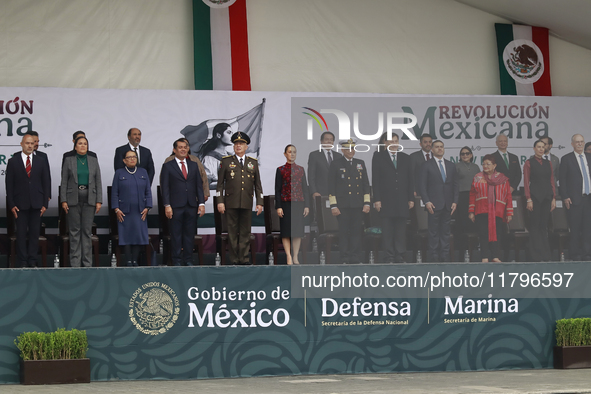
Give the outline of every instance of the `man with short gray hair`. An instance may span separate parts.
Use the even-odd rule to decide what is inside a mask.
[[[573,147],[573,152],[564,155],[561,160],[560,167],[560,195],[566,209],[567,217],[570,230],[570,235],[569,256],[572,261],[586,261],[591,260],[591,244],[589,241],[591,238],[591,180],[590,176],[591,172],[591,154],[585,153],[584,150],[585,143],[584,138],[581,134],[575,134],[571,139],[571,144]]]
[[[495,170],[502,173],[509,178],[509,181],[512,194],[516,194],[519,185],[522,179],[522,171],[518,156],[507,151],[508,143],[508,136],[501,132],[496,138],[497,151],[493,153],[497,166]]]

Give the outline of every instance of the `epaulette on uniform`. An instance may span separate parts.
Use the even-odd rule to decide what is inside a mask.
[[[232,155],[226,155],[228,156],[223,156],[222,159],[228,158],[234,156]]]
[[[256,161],[258,161],[258,159],[250,156],[246,156],[246,157]]]

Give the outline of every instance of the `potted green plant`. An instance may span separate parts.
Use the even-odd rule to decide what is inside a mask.
[[[573,318],[569,319],[561,319],[556,322],[556,334],[557,346],[554,347],[554,368],[560,369],[591,368],[591,318]]]
[[[20,363],[20,378],[21,384],[53,384],[76,383],[90,383],[90,361],[86,356],[88,345],[86,331],[73,329],[68,331],[63,328],[51,333],[35,332],[25,332],[19,335],[14,342],[20,351],[21,358]]]

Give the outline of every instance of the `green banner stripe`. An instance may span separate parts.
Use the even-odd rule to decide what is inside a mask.
[[[213,90],[212,54],[211,45],[210,9],[202,0],[193,0],[193,19],[194,53],[194,77],[196,90]]]
[[[499,69],[501,92],[502,95],[516,95],[517,93],[514,79],[508,73],[503,62],[503,53],[505,46],[514,40],[513,31],[513,26],[509,24],[495,24],[497,43],[499,65]]]

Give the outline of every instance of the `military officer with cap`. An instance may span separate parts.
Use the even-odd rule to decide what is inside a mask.
[[[262,211],[263,205],[263,195],[257,159],[245,155],[250,139],[246,133],[242,132],[232,134],[231,141],[234,145],[234,155],[226,156],[221,159],[218,175],[218,181],[216,192],[218,199],[217,209],[222,214],[226,213],[230,257],[231,264],[249,264],[249,250],[251,230],[251,218],[253,194],[256,200],[256,211],[258,216]]]
[[[329,199],[332,215],[337,217],[339,225],[339,241],[341,263],[362,263],[362,213],[369,213],[370,207],[370,187],[365,164],[363,160],[352,158],[355,154],[355,141],[350,140],[341,142],[343,157],[335,158],[330,166],[328,176],[328,185]]]

